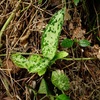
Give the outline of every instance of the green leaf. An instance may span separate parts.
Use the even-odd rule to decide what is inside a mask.
[[[57,52],[54,58],[57,59],[61,59],[69,55],[68,54],[68,53],[64,51],[59,51],[61,52]]]
[[[74,41],[70,39],[67,38],[62,41],[61,46],[67,48],[71,48],[73,45]]]
[[[90,46],[90,42],[87,40],[81,40],[78,42],[81,47],[85,47]]]
[[[21,68],[25,68],[31,73],[38,73],[39,76],[43,75],[45,73],[50,61],[48,61],[50,60],[46,58],[42,58],[42,57],[38,55],[33,55],[35,54],[32,55],[27,59],[20,54],[13,54],[12,53],[11,58],[15,65]]]
[[[49,95],[49,100],[55,100],[54,96],[53,95]]]
[[[25,57],[18,53],[14,54],[13,55],[12,53],[11,58],[15,65],[21,68],[27,68],[28,66],[27,65],[28,61]]]
[[[38,92],[40,94],[44,94],[48,95],[49,94],[49,90],[46,82],[43,78],[40,84],[40,86]]]
[[[68,54],[68,53],[64,51],[59,51],[61,52],[57,52],[53,59],[51,60],[50,64],[51,66],[54,62],[55,63],[56,60],[61,59],[69,55]]]
[[[41,47],[44,58],[45,57],[51,60],[52,60],[56,53],[58,45],[59,36],[61,32],[64,20],[65,8],[62,9],[53,15],[53,16],[46,27],[42,36]]]
[[[50,59],[44,58],[40,57],[42,56],[36,55],[31,55],[28,59],[29,63],[28,64],[28,71],[32,73],[34,73],[38,72],[39,76],[43,75],[45,73],[50,61],[48,60]]]
[[[59,94],[61,95],[56,96],[56,100],[70,100],[70,98],[64,94]]]
[[[57,70],[52,72],[51,80],[53,85],[59,89],[59,90],[64,91],[68,90],[70,86],[68,77],[65,75],[63,71]]]
[[[74,0],[74,4],[77,6],[80,0]]]

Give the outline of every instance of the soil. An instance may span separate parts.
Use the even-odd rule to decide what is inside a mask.
[[[40,94],[39,94],[35,97],[34,92],[34,91],[38,91],[39,86],[42,78],[44,78],[48,84],[50,89],[53,93],[53,95],[61,93],[61,91],[57,90],[55,90],[55,88],[50,81],[51,74],[51,70],[58,69],[63,70],[65,74],[69,77],[70,83],[70,88],[68,91],[64,91],[65,94],[69,96],[71,100],[100,100],[100,28],[100,18],[97,16],[100,16],[100,12],[99,7],[95,6],[95,2],[88,6],[86,5],[90,2],[80,2],[76,7],[73,1],[74,0],[71,0],[66,2],[66,12],[65,19],[61,34],[59,40],[59,45],[58,49],[59,51],[63,50],[69,53],[68,58],[89,58],[92,60],[74,60],[74,59],[69,61],[63,60],[58,60],[52,65],[50,71],[48,68],[48,71],[43,76],[39,77],[37,73],[33,74],[29,73],[26,69],[19,68],[19,67],[14,65],[14,64],[10,58],[10,54],[20,52],[26,57],[28,57],[27,53],[28,54],[41,54],[41,38],[43,30],[48,23],[53,14],[62,8],[62,2],[59,0],[43,0],[41,4],[38,4],[38,0],[21,0],[20,4],[17,0],[1,0],[0,3],[0,31],[5,24],[5,23],[8,19],[10,15],[14,12],[14,13],[10,21],[3,32],[0,36],[0,71],[0,100],[32,100],[34,99],[32,98],[36,98],[33,100],[49,100],[47,97],[43,99],[40,99],[45,96]],[[87,47],[82,47],[75,43],[73,47],[69,48],[64,48],[61,46],[61,42],[66,38],[68,38],[74,40],[76,39],[79,40],[85,39],[89,41],[91,45]],[[92,7],[94,13],[90,12],[90,7]]]

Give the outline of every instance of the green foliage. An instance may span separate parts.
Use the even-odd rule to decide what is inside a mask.
[[[64,58],[64,57],[68,56],[68,53],[64,51],[60,51],[59,53],[58,51],[53,59],[57,60],[60,59]]]
[[[27,62],[28,63],[26,58],[21,55],[22,54],[17,53],[16,54],[12,54],[11,57],[11,58],[15,65],[21,68],[27,68],[28,67],[27,64],[28,66]]]
[[[27,59],[20,54],[12,54],[11,57],[12,61],[14,62],[16,66],[23,68],[25,68],[31,73],[38,73],[40,76],[44,74],[46,70],[48,65],[49,65],[49,60],[46,58],[42,58],[42,57],[38,55],[33,55],[35,54],[32,55]]]
[[[41,56],[37,55],[33,55],[35,54],[31,55],[28,59],[28,61],[29,61],[27,70],[31,73],[38,73],[40,76],[44,74],[45,73],[50,61],[50,60],[46,58],[42,58]]]
[[[78,42],[81,47],[85,47],[90,46],[90,42],[87,40],[81,40]]]
[[[42,52],[43,56],[50,59],[51,61],[53,59],[56,53],[58,45],[59,36],[62,29],[62,27],[64,19],[65,8],[62,9],[56,13],[54,15],[51,19],[46,27],[42,36],[41,46],[42,50]]]
[[[65,47],[69,48],[73,46],[74,41],[70,39],[67,38],[63,40],[61,44],[61,46],[67,48]]]
[[[49,94],[49,90],[46,82],[43,78],[40,84],[40,86],[38,92],[40,94],[44,94],[48,95]]]
[[[68,54],[64,52],[61,52],[61,55],[60,53],[56,55],[56,57],[55,55],[56,53],[58,45],[58,41],[59,37],[62,27],[64,19],[65,8],[62,9],[56,13],[54,15],[49,22],[49,23],[44,31],[43,35],[42,35],[41,50],[42,48],[43,57],[42,57],[39,55],[34,55],[34,54],[32,55],[27,59],[21,55],[19,54],[12,54],[11,57],[12,61],[18,66],[22,68],[26,68],[30,73],[38,73],[40,76],[44,74],[45,73],[48,66],[50,63],[50,65],[54,63],[51,62],[56,62],[54,61],[63,57],[67,56]],[[53,59],[54,57],[55,56],[55,58],[56,59]]]
[[[70,100],[70,98],[64,94],[59,94],[61,95],[56,96],[56,100]]]
[[[64,23],[64,18],[65,8],[62,9],[56,13],[54,15],[49,22],[49,23],[46,27],[42,36],[41,47],[42,52],[43,56],[38,55],[40,54],[34,55],[34,54],[29,57],[26,59],[25,57],[18,53],[14,54],[11,55],[11,58],[15,65],[21,68],[25,68],[31,73],[38,73],[39,77],[40,76],[44,74],[45,74],[46,70],[47,70],[48,66],[52,65],[57,59],[61,59],[67,56],[68,54],[68,53],[64,51],[58,52],[57,51],[59,36],[62,29],[63,21]],[[62,71],[58,70],[57,71],[53,71],[52,74],[51,80],[54,85],[55,86],[59,89],[63,91],[64,90],[68,90],[69,86],[69,81],[67,77]],[[42,79],[38,92],[38,93],[43,94],[47,94],[49,93],[48,90],[47,84],[45,80],[43,79]],[[53,99],[53,98],[51,95],[50,97]],[[60,97],[59,95],[58,99]],[[64,95],[63,98],[65,98]]]
[[[70,86],[68,77],[65,75],[63,71],[57,70],[52,72],[51,80],[53,85],[59,89],[59,90],[64,91],[68,90]]]
[[[51,60],[50,64],[51,66],[54,62],[55,63],[56,60],[61,59],[69,55],[68,54],[68,53],[64,51],[59,51],[61,52],[57,52],[53,59]]]
[[[79,40],[79,41],[75,39],[76,40],[72,40],[67,38],[63,40],[61,44],[61,46],[65,48],[69,48],[73,46],[74,42],[78,44],[79,46],[84,47],[90,46],[90,42],[89,41],[84,39],[85,40]]]
[[[80,0],[74,0],[74,4],[77,6]]]

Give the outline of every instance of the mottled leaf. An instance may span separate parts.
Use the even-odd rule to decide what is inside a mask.
[[[57,70],[55,71],[53,71],[52,74],[51,78],[52,84],[60,90],[64,91],[68,90],[70,86],[68,77],[65,75],[63,71]]]
[[[21,68],[27,68],[28,66],[27,65],[28,61],[25,57],[20,54],[16,53],[17,54],[13,54],[12,53],[11,58],[15,65]]]
[[[46,58],[42,58],[41,56],[37,55],[32,55],[27,59],[20,54],[13,54],[12,53],[11,58],[15,65],[16,65],[21,68],[25,68],[31,73],[37,73],[41,76],[42,75],[46,72],[47,67],[49,64],[49,60]]]
[[[59,35],[60,35],[62,28],[64,20],[64,18],[65,8],[62,9],[56,13],[54,15],[51,19],[46,27],[42,36],[41,46],[42,52],[44,57],[51,59],[49,60],[53,59],[54,55],[55,56],[57,50],[58,44]]]
[[[28,71],[32,73],[34,73],[38,72],[38,73],[40,76],[44,74],[45,73],[50,61],[48,60],[50,59],[44,58],[40,57],[42,56],[36,55],[32,55],[28,58],[29,64]]]

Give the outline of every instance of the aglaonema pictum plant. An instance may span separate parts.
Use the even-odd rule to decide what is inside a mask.
[[[65,7],[63,8],[53,15],[53,16],[46,27],[43,33],[41,42],[41,46],[42,54],[43,56],[33,54],[27,58],[27,59],[20,54],[19,53],[13,54],[11,56],[12,61],[16,64],[15,65],[19,66],[17,67],[25,68],[31,73],[38,73],[39,76],[40,74],[40,76],[44,74],[49,65],[51,65],[58,59],[60,59],[67,56],[68,54],[68,53],[63,51],[59,52],[57,52],[57,51],[59,36],[61,32],[64,20],[65,8]]]
[[[63,8],[53,15],[53,16],[46,27],[43,33],[41,43],[42,56],[41,56],[38,54],[33,54],[27,58],[25,58],[25,57],[21,55],[21,53],[12,54],[11,57],[11,58],[15,65],[21,68],[25,68],[29,71],[27,72],[34,73],[38,73],[39,76],[43,75],[43,73],[44,75],[47,69],[49,65],[50,67],[57,59],[61,59],[67,56],[68,54],[67,52],[63,51],[57,52],[58,44],[59,37],[61,32],[64,20],[64,16],[66,8],[65,7]],[[56,71],[53,71],[52,73],[51,80],[55,87],[56,87],[62,91],[66,91],[69,87],[69,82],[68,77],[64,74],[65,73],[59,70]],[[62,95],[57,97],[58,98],[62,97]],[[64,98],[66,98],[65,96],[64,94]]]

